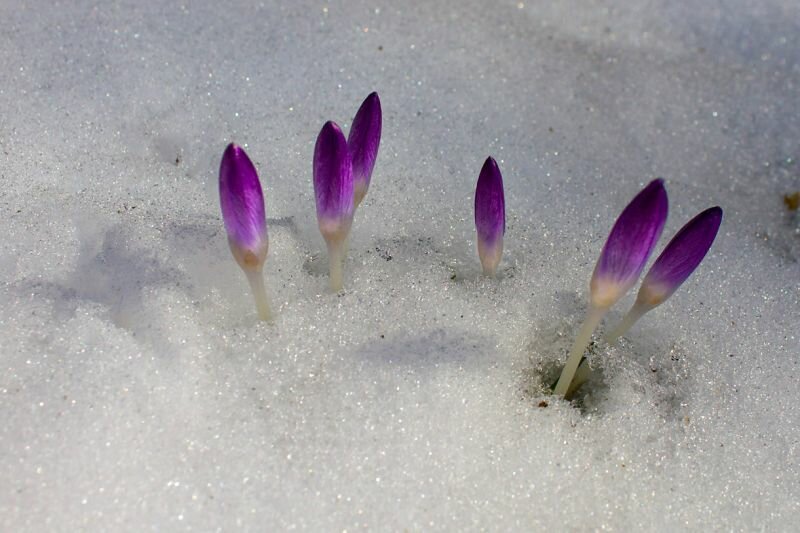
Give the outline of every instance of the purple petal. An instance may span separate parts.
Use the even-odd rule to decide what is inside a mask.
[[[323,127],[316,141],[313,164],[313,177],[318,221],[321,229],[328,228],[332,231],[339,231],[343,222],[348,224],[352,218],[354,206],[353,201],[353,176],[351,159],[346,140],[339,126],[330,120]]]
[[[262,260],[266,256],[267,232],[263,195],[256,169],[242,148],[232,143],[225,150],[221,160],[219,176],[219,187],[220,201],[224,224],[231,244],[244,252],[249,252]]]
[[[682,227],[661,253],[645,277],[636,300],[650,307],[654,307],[670,297],[701,263],[715,239],[722,220],[722,209],[717,206],[703,211]]]
[[[592,304],[598,308],[608,308],[627,292],[636,282],[650,255],[662,231],[668,212],[668,203],[667,194],[661,179],[656,179],[646,186],[626,207],[616,221],[602,251],[593,274],[591,284],[591,294]]]
[[[499,263],[502,252],[502,240],[505,230],[505,215],[504,192],[501,172],[496,162],[492,157],[488,157],[483,166],[478,179],[475,195],[475,222],[477,233],[479,256],[486,272],[491,274]]]
[[[496,162],[492,157],[488,157],[483,166],[478,178],[475,195],[475,223],[479,239],[489,244],[493,243],[504,235],[505,229],[505,216],[504,193],[502,177],[500,170]]]
[[[381,136],[382,120],[382,114],[380,100],[377,93],[373,91],[364,101],[355,115],[348,138],[347,143],[352,155],[352,162],[356,200],[356,204],[360,203],[361,199],[366,195],[377,156]]]

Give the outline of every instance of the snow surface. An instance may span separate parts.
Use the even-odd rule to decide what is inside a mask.
[[[278,2],[60,2],[7,0],[0,5],[0,206],[0,481],[0,531],[464,530],[792,530],[800,512],[800,341],[800,224],[780,198],[800,188],[800,5],[793,0],[681,2],[586,1]],[[659,249],[694,213],[718,203],[726,212],[719,238],[702,266],[671,300],[645,317],[616,349],[597,343],[591,361],[597,372],[576,406],[546,395],[543,385],[556,372],[585,313],[590,272],[615,217],[641,186],[658,175],[666,179],[672,210]],[[311,174],[312,145],[324,120],[336,120],[347,130],[359,103],[376,89],[384,106],[384,135],[370,191],[355,218],[343,294],[328,293],[324,242],[316,229]],[[227,248],[216,192],[219,156],[230,140],[243,144],[259,169],[265,188],[271,242],[265,277],[278,317],[273,324],[258,323],[246,282]],[[475,251],[471,195],[485,156],[495,156],[505,176],[508,223],[500,280],[483,280]],[[612,327],[634,297],[630,294],[603,324]]]

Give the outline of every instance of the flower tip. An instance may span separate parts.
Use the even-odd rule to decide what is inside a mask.
[[[379,96],[377,92],[373,91],[364,99],[358,110],[354,119],[358,118],[359,114],[363,114],[368,116],[381,115],[381,104]]]
[[[320,133],[320,137],[324,135],[328,136],[329,135],[334,135],[338,136],[340,133],[343,137],[342,131],[339,125],[334,121],[330,120],[325,122],[322,128]]]
[[[227,146],[223,154],[222,160],[222,164],[232,166],[238,165],[245,166],[252,166],[252,163],[245,151],[241,146],[235,143],[231,142]]]
[[[220,205],[230,247],[235,258],[244,270],[259,270],[267,255],[268,241],[263,193],[256,169],[244,150],[234,143],[230,143],[224,151],[220,165],[219,182]]]
[[[649,183],[632,201],[630,205],[638,204],[641,210],[653,209],[653,218],[657,220],[662,219],[664,223],[667,217],[668,209],[668,197],[663,178],[656,178]],[[663,222],[661,228],[663,230]]]
[[[633,204],[642,197],[642,200],[649,196],[655,196],[666,195],[665,179],[660,177],[652,180],[643,188],[640,191],[629,204]]]
[[[700,213],[696,218],[700,219],[701,223],[705,226],[707,233],[714,235],[711,238],[712,244],[717,234],[723,218],[723,209],[719,206],[714,206]]]
[[[222,172],[224,170],[232,172],[224,177],[229,178],[235,177],[234,174],[241,174],[243,171],[243,167],[248,165],[252,166],[252,163],[243,148],[235,143],[231,142],[226,147],[223,153],[220,171],[221,171],[220,178],[223,179]]]

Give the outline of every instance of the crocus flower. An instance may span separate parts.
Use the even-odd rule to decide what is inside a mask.
[[[345,251],[345,242],[350,230],[354,211],[353,180],[352,162],[347,142],[337,123],[330,121],[325,123],[316,141],[313,163],[313,176],[318,224],[328,248],[330,265],[330,285],[335,292],[343,287],[343,263]]]
[[[478,178],[475,194],[475,222],[477,233],[477,247],[484,274],[493,277],[502,256],[503,248],[503,238],[505,230],[505,216],[504,193],[502,176],[496,161],[491,157],[487,157]]]
[[[610,233],[595,268],[590,285],[591,291],[591,302],[594,307],[607,309],[622,297],[637,281],[660,236],[667,217],[668,207],[667,194],[661,179],[656,179],[646,186],[628,205],[619,216]]]
[[[644,279],[637,296],[636,302],[620,324],[609,336],[611,343],[623,334],[644,314],[661,304],[673,294],[694,271],[703,260],[714,241],[722,220],[722,209],[717,206],[701,212],[680,229],[656,260]]]
[[[617,219],[605,244],[592,276],[590,287],[590,307],[588,315],[576,338],[554,392],[563,396],[567,394],[586,347],[590,342],[592,334],[609,308],[621,298],[637,281],[662,231],[668,212],[668,203],[667,194],[661,179],[656,179],[648,184],[626,207]]]
[[[224,151],[220,165],[219,178],[219,191],[222,214],[230,248],[237,262],[246,274],[255,298],[259,315],[264,321],[269,319],[269,307],[263,281],[262,270],[268,249],[268,239],[263,195],[256,169],[242,148],[232,143]]]
[[[373,92],[362,103],[353,120],[347,142],[351,154],[354,185],[354,203],[357,208],[366,194],[369,186],[372,173],[377,156],[381,136],[382,120],[382,114],[380,100],[377,93]]]

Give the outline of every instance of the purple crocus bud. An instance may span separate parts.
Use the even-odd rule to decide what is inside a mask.
[[[347,143],[341,130],[336,123],[328,120],[323,127],[317,138],[314,155],[313,170],[314,187],[316,200],[317,216],[320,230],[325,238],[343,239],[348,234],[353,212],[353,176],[351,160]]]
[[[595,267],[590,286],[590,310],[573,344],[565,366],[555,387],[554,393],[565,397],[573,387],[573,380],[584,352],[591,340],[592,334],[610,307],[624,295],[636,282],[663,229],[668,211],[668,203],[667,194],[661,179],[656,179],[648,184],[626,207],[615,222]]]
[[[656,260],[644,279],[637,296],[637,304],[651,309],[662,303],[673,294],[701,263],[714,241],[722,220],[722,209],[717,206],[708,209],[700,213],[679,230]]]
[[[668,203],[667,194],[661,179],[656,179],[647,185],[625,208],[616,221],[602,251],[591,280],[591,305],[597,309],[608,309],[635,284],[662,232],[668,214]]]
[[[270,320],[270,310],[263,279],[262,270],[268,249],[268,239],[263,195],[256,169],[242,148],[232,143],[224,151],[220,166],[219,179],[219,188],[221,209],[230,247],[234,257],[247,276],[256,304],[259,316],[263,320]]]
[[[373,92],[362,103],[353,120],[347,142],[352,158],[352,164],[354,183],[354,202],[356,208],[360,204],[367,192],[377,155],[381,137],[382,115],[380,100],[377,93]]]
[[[256,169],[243,149],[232,142],[225,150],[220,164],[219,181],[219,189],[221,209],[230,247],[236,260],[244,270],[260,270],[267,255],[268,241],[263,195]]]
[[[337,291],[342,288],[342,266],[345,243],[352,222],[354,207],[352,162],[347,143],[339,126],[330,120],[323,127],[316,141],[313,164],[313,175],[317,214],[319,228],[328,246],[331,271],[331,288]]]
[[[477,244],[479,257],[485,274],[493,277],[502,256],[503,248],[503,238],[505,230],[505,215],[504,192],[501,172],[496,162],[492,157],[487,157],[478,178],[475,194],[475,222],[477,233]]]
[[[659,305],[672,295],[700,264],[714,241],[722,220],[722,211],[720,207],[713,207],[704,211],[692,219],[675,235],[656,260],[644,279],[634,304],[617,327],[606,336],[610,344],[624,334],[646,313]]]

